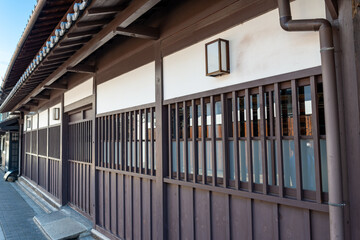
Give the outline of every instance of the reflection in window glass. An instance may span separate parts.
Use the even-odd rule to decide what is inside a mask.
[[[185,172],[184,163],[184,155],[183,157],[184,145],[184,108],[181,106],[179,106],[178,111],[179,122],[178,127],[179,125],[179,150],[178,148],[179,153],[178,154],[179,158],[180,172],[183,173]]]
[[[187,114],[186,118],[187,124],[187,140],[188,138],[187,147],[187,157],[189,172],[191,174],[193,174],[193,159],[192,161],[193,155],[193,146],[192,142],[193,136],[193,111],[193,107],[191,106],[187,106]]]
[[[222,144],[222,139],[221,141],[222,135],[222,106],[220,101],[216,101],[218,102],[215,102],[215,124],[216,150],[216,165],[217,177],[222,178],[224,169],[223,168],[223,163]]]
[[[238,137],[246,137],[246,104],[244,96],[237,98],[237,111],[238,117]]]
[[[260,136],[260,106],[259,95],[257,94],[255,95],[251,95],[250,98],[250,106],[251,110],[250,114],[251,120],[251,135],[252,137],[256,137]]]
[[[324,139],[320,139],[320,144],[321,162],[321,171],[322,187],[322,191],[324,192],[328,192],[328,178],[327,163],[327,159],[326,144],[326,140]]]
[[[318,107],[319,127],[320,135],[324,135],[326,134],[325,125],[325,117],[324,102],[323,91],[323,87],[322,83],[319,83],[317,86]]]
[[[240,167],[240,181],[244,182],[248,182],[248,165],[246,160],[247,156],[247,150],[246,152],[247,145],[246,141],[242,140],[240,140],[239,143],[239,149]]]
[[[177,171],[177,165],[176,158],[177,154],[176,149],[176,113],[174,108],[171,108],[171,136],[172,140],[171,143],[172,167],[172,171],[175,172]]]
[[[253,173],[253,179],[254,183],[262,184],[263,182],[262,166],[261,149],[261,141],[259,140],[252,140],[252,155]]]
[[[291,93],[292,95],[291,89],[285,89],[280,91],[280,95],[281,103],[280,107],[281,115],[281,124],[282,136],[292,136],[294,135],[293,128],[293,122],[292,103],[292,98]]]
[[[315,179],[315,168],[314,153],[314,149],[313,140],[301,140],[300,142],[301,154],[301,159],[302,179],[302,186],[304,190],[310,190],[314,191],[316,190]]]
[[[299,114],[300,134],[300,135],[311,136],[312,134],[312,112],[311,91],[310,86],[300,86],[302,87],[298,87],[298,102],[299,106],[298,110]]]
[[[235,161],[234,150],[234,140],[233,142],[232,140],[228,142],[229,150],[229,176],[230,180],[235,180],[235,163],[234,159]]]
[[[207,176],[212,176],[212,172],[213,166],[212,168],[212,163],[211,156],[212,158],[211,139],[208,139],[212,137],[211,126],[212,122],[211,115],[211,105],[210,103],[206,103],[205,108],[205,113],[206,119],[205,117],[206,123],[206,144],[205,149],[206,167],[206,172]]]
[[[267,141],[267,156],[268,176],[268,184],[277,186],[278,184],[278,175],[277,168],[278,170],[277,151],[277,145],[276,141],[268,140]],[[274,159],[275,159],[275,161],[271,161]]]
[[[284,182],[284,186],[288,188],[296,188],[296,173],[295,160],[294,141],[292,140],[282,140],[283,154],[283,162]]]

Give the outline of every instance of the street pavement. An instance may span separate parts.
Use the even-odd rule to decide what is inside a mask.
[[[6,239],[7,240],[45,240],[47,239],[40,230],[37,226],[33,220],[33,217],[39,214],[44,214],[45,212],[26,195],[20,188],[18,184],[4,181],[3,178],[4,173],[0,169],[0,240]]]

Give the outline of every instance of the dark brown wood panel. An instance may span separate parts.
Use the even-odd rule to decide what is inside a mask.
[[[291,207],[280,205],[279,208],[279,223],[280,235],[280,239],[310,239],[311,232],[309,232],[310,228],[310,219],[308,214],[309,210],[299,208]]]
[[[231,211],[230,216],[231,220],[230,224],[231,228],[231,238],[234,239],[252,239],[252,227],[251,216],[249,216],[249,205],[251,205],[251,201],[252,200],[243,198],[232,196],[230,198],[230,207]]]
[[[192,239],[194,238],[195,228],[194,230],[195,223],[194,225],[195,220],[194,215],[194,201],[193,188],[185,187],[180,187],[180,225],[181,239]]]
[[[200,190],[196,190],[194,191],[195,197],[194,195],[195,207],[195,224],[196,234],[195,232],[196,239],[211,239],[211,228],[210,223],[211,225],[210,202],[210,194],[208,191]]]
[[[329,226],[330,228],[329,220],[329,216],[327,213],[323,213],[315,211],[311,211],[310,215],[311,217],[311,238],[314,240],[329,240],[330,238],[330,231]]]
[[[180,225],[179,208],[180,208],[179,199],[179,186],[173,185],[167,185],[167,201],[168,207],[167,211],[168,237],[170,239],[180,239],[180,228],[179,230]]]
[[[271,240],[274,239],[278,239],[276,228],[277,229],[278,227],[277,221],[278,222],[277,216],[274,216],[274,208],[275,204],[271,204],[263,201],[255,201],[254,199],[253,204],[253,225],[254,239],[262,239],[266,240],[267,239]]]

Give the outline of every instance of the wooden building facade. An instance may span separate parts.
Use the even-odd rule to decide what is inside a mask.
[[[21,145],[21,175],[59,204],[68,204],[93,221],[95,230],[115,239],[360,239],[360,190],[356,187],[359,171],[359,116],[358,57],[359,40],[357,7],[344,0],[295,0],[289,5],[294,19],[328,19],[315,24],[314,31],[307,31],[312,20],[292,22],[290,15],[286,15],[288,1],[252,0],[189,0],[183,1],[161,0],[120,0],[64,1],[40,0],[20,42],[21,46],[14,55],[2,87],[7,96],[0,108],[0,112],[24,112],[20,133]],[[206,76],[206,44],[218,39],[228,40],[230,73],[218,77]],[[321,31],[332,25],[334,47],[325,46]],[[328,52],[332,54],[336,93],[330,91]],[[279,24],[291,31],[300,26],[300,31],[286,33]],[[338,107],[330,107],[333,99]],[[335,122],[329,112],[336,114]],[[219,59],[224,58],[219,51]]]

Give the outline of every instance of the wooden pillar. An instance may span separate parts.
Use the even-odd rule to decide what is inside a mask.
[[[360,155],[360,150],[359,146],[360,138],[360,64],[360,33],[359,29],[360,25],[360,0],[338,0],[338,19],[332,20],[330,16],[327,17],[333,23],[333,28],[335,47],[335,54],[337,74],[337,86],[339,103],[340,127],[342,159],[343,195],[343,199],[346,205],[344,209],[345,239],[360,239],[360,230],[358,226],[360,226],[360,191],[358,185],[358,177],[360,173],[360,162],[358,159]]]
[[[68,201],[68,150],[68,145],[67,147],[68,141],[68,116],[64,111],[64,94],[62,94],[61,99],[61,116],[60,137],[60,158],[61,158],[59,171],[60,193],[60,197],[59,195],[61,205],[65,205]]]
[[[92,162],[90,172],[90,214],[92,217],[93,225],[95,229],[96,223],[96,215],[97,197],[96,192],[97,194],[97,188],[98,178],[96,174],[96,158],[98,149],[96,144],[97,140],[97,127],[96,118],[97,106],[96,102],[97,100],[97,96],[96,92],[97,92],[96,82],[97,78],[95,73],[93,76],[93,92],[94,98],[92,106],[93,110],[92,123],[92,159],[91,157]]]
[[[156,220],[155,224],[156,228],[155,233],[155,239],[166,239],[166,231],[167,227],[165,218],[166,214],[165,188],[164,183],[164,178],[166,166],[167,146],[166,147],[167,125],[166,117],[167,115],[166,110],[163,106],[164,93],[163,90],[163,67],[161,46],[161,42],[155,43],[155,98],[156,102],[155,106],[156,120],[156,132],[155,130],[156,138],[156,184],[155,191],[152,193],[155,194],[155,214]]]

